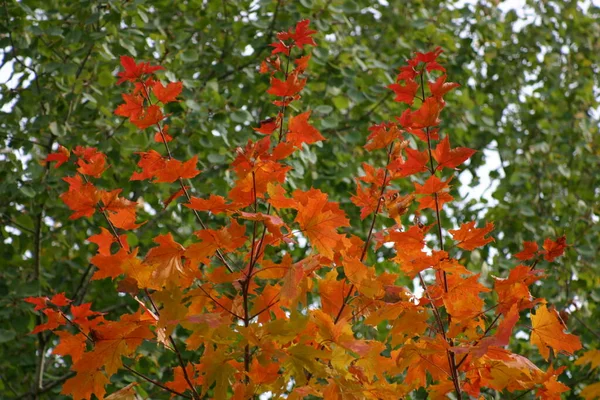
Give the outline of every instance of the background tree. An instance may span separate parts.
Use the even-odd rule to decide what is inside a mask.
[[[66,366],[47,356],[47,336],[27,336],[37,318],[21,300],[25,297],[65,291],[78,302],[93,299],[96,308],[105,311],[134,306],[130,299],[117,297],[110,281],[89,282],[92,269],[88,262],[96,247],[84,243],[94,228],[83,220],[73,223],[57,196],[65,190],[59,176],[40,163],[59,140],[64,146],[94,145],[120,164],[103,177],[107,187],[122,187],[128,198],[138,199],[142,193],[146,203],[139,219],[150,220],[132,240],[147,250],[158,232],[170,230],[177,240],[191,235],[194,216],[179,207],[153,208],[172,193],[149,190],[145,182],[127,182],[136,161],[128,156],[152,141],[112,113],[121,100],[114,73],[117,57],[127,53],[141,60],[156,60],[184,83],[183,102],[171,105],[172,127],[180,132],[174,153],[186,159],[198,153],[204,178],[194,183],[197,193],[225,192],[232,180],[223,173],[233,154],[228,150],[246,142],[253,127],[270,114],[267,82],[257,72],[260,61],[269,53],[273,34],[308,16],[322,35],[313,55],[309,82],[303,94],[303,103],[312,105],[315,124],[330,139],[293,160],[292,184],[330,187],[331,199],[340,202],[353,221],[359,211],[349,203],[360,161],[374,161],[361,148],[371,123],[392,120],[400,111],[385,83],[393,82],[391,71],[410,57],[414,49],[446,48],[448,75],[464,85],[450,96],[444,122],[454,141],[480,149],[464,173],[466,190],[490,182],[482,210],[474,198],[446,216],[455,227],[479,214],[497,222],[495,234],[503,242],[503,253],[487,249],[470,255],[469,270],[501,276],[509,269],[508,255],[521,250],[523,241],[565,235],[571,245],[560,267],[547,272],[552,276],[534,294],[556,304],[571,331],[579,335],[586,349],[598,348],[600,331],[590,322],[599,319],[597,265],[599,226],[598,132],[599,8],[574,1],[529,1],[523,11],[507,11],[491,1],[464,6],[451,1],[330,2],[331,1],[179,1],[174,7],[171,1],[3,2],[0,11],[3,84],[1,101],[0,214],[2,221],[0,315],[4,322],[0,331],[0,396],[17,397],[34,391],[42,377],[48,398],[55,398],[61,382],[69,375]],[[585,366],[572,366],[567,377],[574,398],[585,385],[598,379],[598,371]],[[520,354],[530,351],[527,340],[516,343]],[[154,365],[147,365],[148,372],[160,376]],[[489,169],[493,158],[500,158],[499,166]],[[353,226],[362,233],[366,226]]]

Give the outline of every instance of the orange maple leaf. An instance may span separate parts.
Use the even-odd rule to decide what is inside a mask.
[[[231,251],[235,250],[246,243],[247,238],[245,235],[245,227],[233,219],[230,226],[224,227],[218,230],[210,229],[206,229],[194,232],[201,242],[190,245],[185,251],[185,256],[194,262],[206,264],[210,264],[210,258],[214,255],[217,250],[221,248],[227,251]]]
[[[515,254],[514,256],[520,260],[528,260],[534,257],[538,250],[538,245],[536,242],[530,241],[525,241],[523,242],[524,248],[525,249],[520,252]]]
[[[491,291],[479,282],[479,274],[473,275],[467,278],[463,278],[456,274],[448,274],[447,279],[449,288],[448,292],[442,295],[444,304],[448,312],[452,317],[453,321],[460,321],[474,317],[480,313],[485,301],[479,297],[480,293]]]
[[[134,172],[130,179],[132,181],[150,179],[154,177],[158,171],[164,169],[166,165],[166,161],[161,154],[153,150],[146,152],[137,152],[136,154],[140,155],[140,160],[136,165],[142,168],[142,172]]]
[[[285,197],[285,189],[280,185],[273,183],[269,183],[267,186],[267,193],[269,194],[269,198],[268,203],[277,209],[288,208],[297,208],[298,204],[296,200]]]
[[[217,214],[225,212],[229,210],[235,206],[233,205],[226,204],[226,201],[224,197],[212,194],[211,194],[208,199],[203,199],[195,197],[191,197],[190,202],[183,205],[189,208],[200,211],[208,211],[212,213]]]
[[[303,233],[309,239],[311,243],[320,253],[329,258],[333,258],[333,250],[337,244],[344,236],[336,232],[338,228],[349,226],[349,222],[344,213],[339,207],[338,203],[328,202],[327,195],[319,190],[312,189],[306,192],[296,190],[293,194],[294,199],[298,201],[304,207],[299,208],[295,221],[299,224]]]
[[[540,279],[544,276],[541,270],[533,270],[529,267],[524,265],[520,265],[511,270],[508,278],[495,278],[495,290],[498,295],[498,305],[497,312],[503,314],[509,311],[513,304],[517,304],[520,310],[533,307],[537,301],[533,301],[528,287],[534,282]]]
[[[75,366],[75,370],[89,370],[93,371],[102,368],[110,376],[117,372],[122,365],[122,357],[126,357],[134,353],[144,340],[155,337],[149,327],[152,323],[152,320],[145,318],[139,310],[136,314],[126,314],[121,317],[119,321],[107,321],[91,330],[91,336],[94,340],[94,345],[93,349],[85,353],[81,359]]]
[[[101,210],[106,212],[108,218],[115,227],[126,230],[131,230],[136,229],[144,224],[136,224],[135,222],[137,217],[136,212],[138,203],[130,201],[124,198],[118,196],[122,191],[122,189],[117,189],[109,192],[103,191],[101,193],[101,199],[104,205]]]
[[[361,207],[360,217],[362,221],[364,218],[375,211],[379,202],[379,193],[377,188],[363,188],[357,179],[357,186],[356,195],[353,195],[350,200],[358,207]]]
[[[581,342],[577,336],[563,332],[566,328],[555,308],[548,308],[546,304],[537,309],[535,314],[531,313],[532,328],[531,339],[531,343],[537,346],[543,358],[548,361],[549,353],[549,347],[552,347],[555,352],[563,351],[571,354],[582,348]]]
[[[401,371],[408,370],[405,380],[406,383],[412,383],[417,387],[426,385],[427,372],[436,380],[445,379],[449,374],[450,369],[448,363],[447,351],[449,348],[448,342],[440,336],[433,337],[435,338],[422,337],[418,340],[409,340],[400,350],[396,356],[396,362]]]
[[[551,262],[556,258],[562,255],[568,246],[566,243],[566,236],[562,236],[554,241],[550,239],[546,239],[543,246],[544,250],[544,260]]]
[[[70,185],[68,191],[60,195],[60,197],[65,204],[74,212],[69,218],[72,219],[77,219],[83,217],[90,217],[95,213],[97,204],[100,198],[100,194],[92,183],[84,183],[80,174],[75,176],[62,178]]]
[[[55,331],[54,333],[60,338],[60,342],[57,346],[53,348],[52,353],[57,354],[63,356],[70,356],[73,363],[77,363],[83,355],[86,349],[86,345],[87,337],[82,333],[78,333],[74,335],[69,332],[65,331]]]
[[[67,395],[71,395],[74,400],[91,400],[93,394],[99,399],[103,399],[106,393],[105,386],[111,382],[104,373],[100,369],[95,371],[78,371],[76,375],[65,382],[60,393]]]
[[[171,233],[158,236],[154,238],[154,242],[160,246],[150,249],[144,261],[145,263],[154,267],[153,279],[158,287],[164,286],[175,285],[179,282],[180,277],[185,274],[182,258],[185,252],[185,248],[181,245],[173,240]]]
[[[322,308],[323,311],[331,316],[336,317],[344,301],[346,293],[348,290],[348,284],[343,280],[337,280],[338,272],[334,269],[327,273],[323,279],[319,283],[319,293],[321,298]],[[349,308],[344,308],[344,314],[340,316],[343,317],[348,314],[352,310]]]
[[[156,179],[155,181],[161,183],[172,183],[181,178],[187,179],[195,177],[201,172],[196,167],[198,161],[198,157],[197,155],[185,162],[183,162],[173,159],[167,160],[165,163],[164,168],[155,171],[154,175]]]
[[[461,248],[469,251],[482,246],[490,242],[494,241],[494,239],[490,237],[483,237],[494,229],[494,224],[490,222],[483,228],[475,228],[475,220],[461,225],[460,229],[454,230],[449,230],[449,232],[458,243],[456,245]]]
[[[101,226],[101,233],[99,234],[93,235],[88,238],[88,241],[94,243],[98,245],[98,253],[102,255],[110,255],[111,253],[110,249],[112,244],[117,241],[113,234],[105,228]]]
[[[250,370],[248,374],[250,378],[255,385],[267,384],[275,381],[280,375],[279,373],[280,365],[279,363],[269,363],[265,365],[260,364],[256,357],[252,362]]]
[[[288,126],[289,131],[287,133],[286,138],[286,142],[290,143],[296,147],[300,148],[303,143],[310,144],[325,140],[325,139],[318,130],[308,123],[311,111],[307,111],[296,116],[290,116]]]
[[[347,278],[356,288],[359,292],[368,298],[381,298],[384,294],[383,284],[376,279],[374,268],[370,268],[368,267],[356,257],[349,257],[345,256],[343,263],[344,272]]]
[[[101,253],[94,256],[90,259],[90,263],[97,267],[92,279],[96,280],[108,277],[115,278],[123,273],[122,264],[131,256],[126,248],[120,248],[116,254],[103,254]]]

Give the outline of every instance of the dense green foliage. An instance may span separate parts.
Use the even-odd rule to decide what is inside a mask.
[[[599,268],[596,257],[600,250],[599,104],[600,86],[600,8],[568,0],[528,1],[524,11],[507,10],[488,0],[465,6],[442,0],[334,1],[325,0],[123,1],[5,0],[0,9],[0,48],[2,52],[0,141],[0,398],[38,397],[36,378],[42,373],[44,398],[58,398],[59,385],[69,374],[67,366],[47,353],[53,345],[46,334],[28,335],[38,318],[21,298],[64,291],[78,301],[93,301],[96,309],[106,311],[133,306],[133,299],[118,296],[109,280],[90,282],[93,245],[86,242],[97,226],[89,219],[68,220],[70,212],[57,197],[66,189],[60,173],[40,162],[59,143],[69,148],[79,145],[95,146],[106,153],[113,167],[102,177],[105,188],[122,187],[127,198],[145,203],[139,219],[148,221],[129,241],[147,250],[153,237],[167,229],[183,244],[194,228],[193,215],[174,204],[163,210],[162,203],[175,189],[166,185],[149,187],[147,182],[128,182],[136,161],[130,153],[151,147],[151,138],[112,113],[121,100],[115,77],[119,55],[132,55],[138,60],[153,60],[167,68],[166,78],[184,81],[183,102],[170,104],[171,129],[178,132],[173,155],[184,160],[198,153],[203,174],[193,181],[195,194],[225,193],[231,182],[225,171],[234,148],[246,142],[261,119],[276,112],[265,92],[269,81],[258,73],[259,62],[268,54],[273,33],[307,17],[320,33],[311,63],[309,83],[302,96],[303,109],[313,108],[313,121],[328,140],[294,157],[291,185],[320,187],[341,204],[352,220],[358,220],[358,209],[348,200],[355,187],[351,179],[368,155],[362,148],[370,123],[393,119],[399,109],[383,82],[392,83],[392,71],[416,50],[442,46],[449,77],[463,85],[450,95],[442,129],[452,132],[453,145],[480,149],[461,176],[471,183],[453,190],[475,194],[446,213],[454,226],[482,215],[496,223],[495,244],[465,260],[470,270],[482,272],[483,276],[502,275],[515,263],[507,257],[522,249],[522,241],[565,235],[571,247],[534,294],[558,306],[571,332],[580,336],[586,349],[599,348],[600,292]],[[584,386],[600,379],[600,372],[571,364],[563,381],[573,388],[568,396],[574,399]],[[159,359],[142,366],[152,375],[162,377],[172,359]],[[540,366],[545,363],[522,337],[511,343]],[[480,201],[485,182],[492,183]],[[40,354],[47,360],[40,372]]]

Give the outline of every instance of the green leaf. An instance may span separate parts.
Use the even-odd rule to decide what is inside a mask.
[[[251,114],[248,111],[244,110],[239,110],[232,112],[230,115],[232,121],[239,123],[243,123],[251,120],[252,118]]]
[[[199,55],[197,51],[193,50],[186,50],[181,53],[181,60],[184,62],[194,62],[198,61],[199,57]]]

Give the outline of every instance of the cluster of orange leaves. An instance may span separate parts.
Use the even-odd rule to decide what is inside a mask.
[[[351,224],[343,210],[320,189],[286,191],[286,173],[292,169],[284,160],[303,147],[326,139],[310,122],[311,111],[286,116],[290,104],[298,101],[306,84],[310,55],[306,46],[316,46],[308,19],[278,35],[271,54],[259,67],[270,79],[269,93],[279,111],[253,130],[264,136],[237,149],[230,167],[236,178],[227,196],[192,197],[183,180],[199,176],[196,157],[181,162],[172,156],[168,144],[172,139],[162,106],[177,99],[183,88],[181,81],[164,85],[153,74],[163,68],[122,56],[118,83],[131,82],[135,86],[115,112],[142,130],[153,128],[154,138],[167,154],[152,149],[140,153],[139,169],[130,180],[150,180],[154,183],[179,183],[179,187],[164,204],[185,195],[184,205],[208,221],[211,215],[225,215],[230,223],[214,230],[202,223],[192,242],[183,247],[169,232],[154,239],[156,245],[142,258],[118,230],[131,231],[140,226],[136,215],[137,203],[120,197],[120,189],[105,192],[90,181],[107,171],[106,156],[94,148],[75,148],[77,175],[65,179],[70,188],[60,196],[76,218],[102,214],[108,226],[88,239],[99,247],[91,262],[96,268],[94,279],[114,279],[120,292],[134,296],[140,307],[134,314],[123,313],[117,321],[106,320],[102,313],[91,311],[90,304],[74,305],[62,294],[26,299],[48,318],[33,331],[53,330],[59,339],[52,353],[70,357],[75,375],[64,384],[62,392],[78,399],[104,398],[110,377],[123,368],[134,372],[138,348],[145,340],[176,352],[175,341],[183,341],[187,351],[197,351],[194,359],[173,367],[173,381],[164,382],[162,388],[189,398],[205,397],[245,399],[269,391],[277,398],[300,399],[310,395],[333,399],[398,399],[424,386],[432,399],[442,399],[451,392],[478,397],[483,388],[499,391],[535,390],[540,399],[558,399],[568,388],[556,379],[564,368],[541,370],[527,359],[506,349],[521,314],[530,314],[530,339],[547,361],[551,351],[572,353],[582,347],[577,337],[567,333],[557,311],[532,295],[528,287],[544,277],[544,271],[533,269],[542,256],[550,263],[567,248],[564,238],[544,241],[543,250],[530,241],[515,257],[532,265],[516,265],[505,278],[495,278],[492,290],[447,251],[427,247],[426,234],[440,222],[435,217],[452,198],[450,183],[456,169],[476,152],[464,147],[452,148],[447,134],[440,140],[440,114],[446,105],[443,96],[460,85],[447,81],[446,70],[437,62],[442,50],[416,54],[400,71],[391,89],[396,93],[396,101],[410,106],[395,121],[372,126],[364,148],[368,151],[385,150],[383,168],[365,164],[351,200],[360,210],[361,219],[386,215],[396,223],[380,232],[369,231],[362,238],[347,231]],[[492,222],[479,229],[473,220],[449,231],[459,257],[494,240]],[[374,243],[375,251],[385,243],[394,246],[390,269],[378,274],[373,264],[366,261]],[[301,234],[311,245],[312,251],[304,259],[294,260],[287,250]],[[405,277],[419,277],[425,288],[420,299],[396,282]],[[384,322],[389,333],[383,337],[356,337],[352,327],[367,327],[374,332]],[[394,181],[413,177],[414,192],[402,194],[392,187]],[[62,147],[45,160],[64,164],[72,159],[69,151]],[[433,218],[429,226],[421,222],[420,212],[428,209]],[[484,297],[496,305],[485,311]],[[425,284],[424,274],[436,279]],[[425,150],[411,147],[411,140]]]

